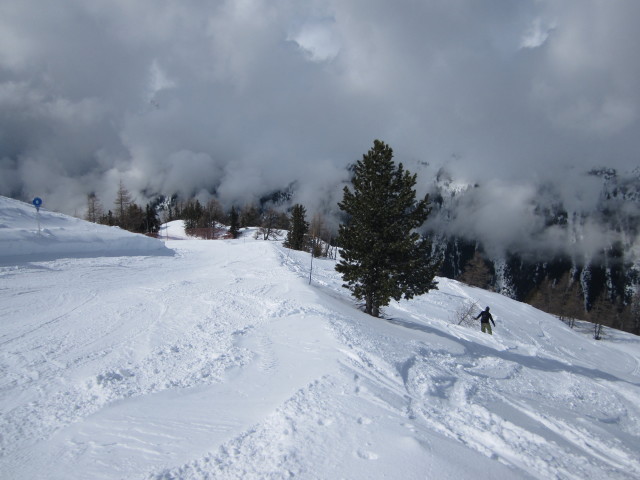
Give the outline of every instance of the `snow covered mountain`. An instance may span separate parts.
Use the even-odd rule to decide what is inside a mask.
[[[585,319],[640,334],[640,318],[632,310],[640,308],[640,178],[637,171],[624,174],[609,168],[592,170],[567,181],[566,190],[561,190],[552,183],[541,183],[535,189],[528,185],[490,183],[482,185],[458,184],[444,169],[438,173],[432,191],[435,209],[429,221],[429,230],[436,238],[435,242],[444,259],[442,275],[491,289],[554,314]],[[504,208],[504,196],[511,199],[511,204]]]
[[[42,214],[40,235],[29,206],[0,197],[2,261],[0,279],[0,477],[10,479],[270,479],[291,478],[314,479],[634,479],[640,477],[640,339],[616,330],[599,343],[579,328],[572,330],[550,315],[506,297],[441,277],[437,291],[409,301],[393,302],[380,320],[363,314],[342,286],[333,261],[315,259],[309,284],[309,255],[246,235],[236,240],[155,240],[109,228],[102,229],[68,217]],[[457,323],[456,311],[472,302],[490,306],[497,323],[493,337]],[[173,222],[163,237],[180,237],[179,224]]]

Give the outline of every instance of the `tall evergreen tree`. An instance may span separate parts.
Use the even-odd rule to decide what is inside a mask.
[[[375,140],[374,145],[353,168],[352,191],[345,186],[343,200],[338,205],[346,214],[347,222],[340,225],[338,238],[342,259],[336,267],[345,282],[344,286],[350,289],[356,298],[365,301],[365,312],[375,317],[379,316],[381,307],[388,305],[390,299],[411,298],[438,287],[434,279],[439,267],[439,262],[432,254],[430,242],[415,230],[424,223],[430,213],[428,196],[416,202],[416,175],[405,171],[402,164],[395,166],[392,149],[382,141]]]
[[[305,220],[306,210],[304,206],[300,204],[297,204],[292,207],[291,216],[291,226],[286,238],[284,245],[285,246],[294,250],[304,250],[305,240],[305,236],[307,233],[309,227],[309,223]]]

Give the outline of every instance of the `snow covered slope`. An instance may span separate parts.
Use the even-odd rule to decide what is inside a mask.
[[[0,267],[0,477],[10,479],[383,479],[631,479],[640,478],[640,343],[637,337],[612,331],[603,342],[567,327],[553,317],[502,296],[441,278],[439,290],[408,302],[395,303],[385,310],[386,319],[375,319],[360,312],[336,275],[333,261],[316,259],[309,286],[309,254],[288,251],[275,242],[256,241],[248,236],[235,240],[169,240],[176,256],[65,258]],[[494,337],[451,323],[452,312],[468,298],[491,307],[497,322]],[[88,241],[90,233],[75,232]]]
[[[0,195],[0,264],[7,264],[19,262],[70,257],[141,255],[171,255],[172,253],[161,241],[125,231],[119,228],[95,224],[62,214],[51,212],[41,209],[38,218],[35,207]]]

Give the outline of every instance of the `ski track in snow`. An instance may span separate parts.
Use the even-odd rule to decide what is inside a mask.
[[[307,254],[285,250],[272,242],[240,241],[169,241],[177,257],[124,257],[60,260],[0,268],[0,294],[3,298],[0,361],[0,471],[9,478],[275,479],[286,478],[481,478],[632,479],[640,477],[640,423],[638,355],[593,342],[531,307],[450,281],[441,281],[441,289],[407,302],[392,302],[380,320],[364,315],[342,287],[332,261],[316,259],[310,287]],[[452,308],[466,299],[491,304],[498,324],[493,337],[448,322]]]
[[[636,478],[640,473],[638,450],[628,450],[638,436],[638,407],[628,393],[637,390],[637,368],[632,366],[631,375],[636,382],[630,384],[615,376],[601,372],[595,368],[575,367],[560,360],[575,357],[569,349],[556,347],[557,343],[545,341],[558,332],[547,333],[541,321],[537,331],[503,341],[492,350],[436,331],[425,324],[389,317],[391,323],[429,334],[435,333],[445,345],[441,351],[434,347],[434,342],[418,342],[409,358],[400,361],[383,357],[394,348],[378,348],[374,342],[353,346],[355,334],[349,334],[343,323],[340,327],[346,343],[354,350],[370,372],[379,370],[383,379],[392,378],[393,373],[378,366],[381,359],[372,358],[372,352],[381,351],[383,364],[395,364],[408,394],[408,417],[414,419],[418,418],[435,430],[489,456],[545,478],[601,478],[604,472],[607,478]],[[451,281],[448,285],[452,292],[435,292],[423,298],[435,305],[445,305],[450,311],[451,301],[438,301],[437,296],[469,298],[469,288]],[[387,311],[399,311],[415,319],[422,318],[414,303],[404,302]],[[609,433],[607,425],[620,425],[622,432]],[[501,353],[519,349],[528,354]],[[332,283],[321,279],[321,286]],[[530,358],[542,350],[545,354]],[[532,308],[521,304],[523,310]],[[406,346],[397,350],[407,352]],[[358,339],[362,343],[362,329]],[[567,405],[560,410],[557,405]],[[531,453],[522,457],[524,451]]]

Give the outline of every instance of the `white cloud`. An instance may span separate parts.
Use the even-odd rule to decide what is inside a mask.
[[[318,21],[304,24],[295,34],[291,35],[290,39],[296,43],[308,55],[311,60],[319,62],[328,61],[333,59],[339,54],[341,46],[337,33],[333,28],[334,21]]]
[[[164,70],[160,66],[157,60],[154,59],[149,70],[149,92],[148,96],[150,100],[160,91],[166,89],[176,87],[177,83],[168,77]]]
[[[532,49],[542,46],[547,40],[555,27],[544,24],[543,20],[539,18],[534,19],[529,28],[522,37],[520,47]]]
[[[390,144],[404,165],[444,164],[456,153],[456,179],[524,185],[519,193],[500,187],[491,193],[491,207],[481,212],[477,230],[502,218],[526,218],[526,185],[541,177],[571,182],[579,192],[585,179],[568,180],[567,165],[579,172],[601,164],[631,170],[637,161],[640,61],[636,51],[640,33],[635,24],[640,15],[640,2],[526,0],[496,3],[467,0],[432,2],[365,0],[296,1],[237,0],[172,2],[165,0],[67,0],[64,10],[41,0],[3,0],[0,13],[0,195],[49,188],[50,207],[72,212],[85,206],[85,193],[115,194],[120,178],[135,192],[187,193],[216,188],[227,202],[244,201],[297,182],[297,197],[312,209],[314,200],[335,206],[346,165],[362,157],[376,137]],[[425,169],[420,188],[431,182]]]

